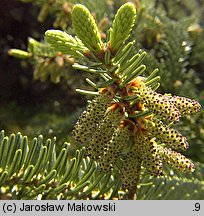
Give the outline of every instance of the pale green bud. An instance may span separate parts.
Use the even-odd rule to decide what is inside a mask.
[[[8,52],[8,54],[12,56],[17,58],[24,59],[28,58],[32,55],[31,54],[25,51],[17,49],[10,49]]]
[[[131,3],[127,3],[122,6],[118,10],[112,25],[112,27],[110,30],[110,48],[116,51],[117,51],[122,44],[127,40],[130,35],[130,33],[134,24],[136,16],[136,10],[133,4]]]
[[[47,30],[45,33],[45,40],[57,51],[59,51],[63,53],[64,54],[68,54],[75,57],[79,57],[79,55],[76,51],[82,52],[83,53],[85,49],[84,48],[82,43],[78,40],[65,32],[58,30]]]
[[[84,6],[80,4],[76,4],[73,8],[72,13],[72,19],[73,25],[75,29],[76,34],[87,48],[91,51],[98,53],[102,51],[103,47],[103,43],[100,37],[100,34],[97,26],[93,17],[88,9]]]

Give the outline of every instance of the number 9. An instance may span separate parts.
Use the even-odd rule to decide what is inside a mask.
[[[195,203],[195,211],[199,211],[200,209],[200,204],[199,203]]]

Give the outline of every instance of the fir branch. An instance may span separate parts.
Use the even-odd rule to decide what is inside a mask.
[[[117,52],[109,53],[109,46],[105,52],[105,55],[95,55],[97,52],[102,51],[100,45],[101,43],[98,36],[98,31],[91,15],[83,6],[76,6],[76,14],[74,13],[76,20],[80,14],[84,17],[83,23],[89,23],[93,21],[91,30],[87,25],[84,30],[75,20],[75,26],[76,32],[85,43],[89,40],[89,48],[93,55],[88,57],[93,61],[103,63],[96,69],[91,66],[92,64],[84,66],[77,64],[73,66],[97,74],[104,73],[103,78],[109,77],[106,83],[106,87],[103,89],[89,81],[90,84],[96,88],[98,87],[99,94],[93,102],[82,115],[77,123],[73,132],[73,136],[76,141],[87,145],[88,154],[98,162],[103,172],[114,170],[115,162],[123,157],[128,158],[124,163],[121,171],[123,186],[128,189],[131,197],[136,191],[136,185],[139,183],[141,164],[154,176],[158,176],[163,175],[162,164],[166,163],[182,172],[194,172],[194,166],[192,162],[176,151],[181,145],[186,143],[185,138],[181,137],[174,131],[172,132],[169,128],[168,124],[178,122],[183,109],[181,103],[178,104],[179,97],[174,100],[165,95],[159,94],[154,91],[159,85],[160,76],[156,76],[157,69],[152,72],[147,79],[143,76],[146,66],[141,64],[147,54],[141,50],[136,54],[132,54],[132,49],[134,42],[130,42],[120,47],[125,41],[129,35],[135,18],[135,15],[132,4],[127,3],[119,9],[113,24],[113,31],[117,36],[122,38],[115,48]],[[116,135],[117,127],[121,128],[122,134],[127,126],[127,141],[123,135],[124,144],[130,141],[132,148],[123,145],[118,153],[113,149],[111,144],[118,140],[116,146],[122,141]],[[174,135],[174,140],[176,144],[173,152],[169,147],[166,141],[168,136],[167,131],[171,131]],[[160,121],[164,124],[164,136],[157,137],[151,129],[150,125],[154,125],[155,129],[159,131]],[[129,13],[129,18],[131,21],[128,26],[124,25],[121,27],[118,23],[121,18]],[[183,105],[189,106],[191,110],[200,111],[200,104],[189,99],[189,105]],[[133,160],[131,162],[139,164],[136,168],[129,163],[135,152],[137,161]],[[76,90],[82,93],[97,94],[97,92],[89,92],[82,90]],[[94,33],[93,40],[87,38],[87,35]],[[110,41],[114,42],[113,38],[110,32]],[[122,27],[129,29],[121,32]],[[96,131],[91,135],[93,126]],[[186,116],[192,112],[185,112]],[[132,175],[136,172],[136,176],[130,176]],[[122,156],[124,151],[126,156]],[[127,178],[126,172],[129,173]],[[98,49],[95,49],[98,44]]]
[[[16,135],[12,134],[8,137],[4,135],[4,131],[1,131],[0,136],[0,196],[10,195],[16,199],[35,199],[41,195],[42,199],[59,199],[59,195],[61,199],[76,199],[81,196],[85,199],[95,197],[95,193],[100,193],[99,200],[102,196],[106,196],[102,191],[101,184],[106,175],[102,175],[97,169],[96,163],[84,156],[85,149],[77,150],[75,157],[71,159],[68,159],[70,144],[65,143],[59,154],[56,156],[55,145],[55,139],[44,141],[42,135],[33,139],[32,143],[29,144],[28,138],[18,133]],[[114,179],[109,177],[108,184],[114,184]],[[106,192],[108,196],[112,193],[111,188]],[[114,197],[119,195],[115,194]]]
[[[198,163],[199,164],[196,164],[197,169],[196,170],[192,175],[188,175],[186,176],[178,174],[180,173],[175,173],[170,170],[166,172],[166,176],[153,179],[148,175],[147,175],[142,178],[142,182],[140,184],[137,195],[137,199],[142,200],[186,200],[199,199],[203,199],[204,183],[203,178],[196,178],[199,176],[203,174],[203,165]],[[169,172],[171,172],[171,175],[169,175]],[[149,182],[149,184],[145,185],[145,184]]]
[[[46,182],[59,176],[63,177],[56,186],[45,195],[46,199],[52,197],[54,193],[59,193],[63,191],[63,196],[67,198],[86,197],[92,190],[97,188],[100,180],[105,179],[104,187],[94,198],[98,198],[112,187],[112,192],[108,197],[112,199],[118,191],[122,181],[123,190],[128,189],[127,198],[133,198],[144,169],[153,176],[157,176],[159,185],[150,185],[151,189],[147,196],[138,193],[138,197],[149,199],[154,192],[156,198],[165,197],[163,198],[173,197],[171,183],[175,184],[188,182],[191,187],[203,186],[203,181],[181,179],[175,177],[167,179],[170,190],[165,195],[161,192],[164,188],[164,171],[163,164],[167,164],[172,168],[187,174],[194,171],[194,163],[176,151],[188,149],[188,143],[185,137],[172,128],[179,121],[181,116],[187,116],[199,112],[201,107],[197,101],[187,98],[158,93],[154,91],[159,87],[160,76],[156,76],[158,70],[156,69],[145,78],[146,65],[142,63],[147,53],[140,50],[133,54],[135,41],[127,42],[132,28],[135,21],[136,11],[132,3],[127,3],[118,10],[110,30],[107,44],[102,42],[98,28],[92,15],[86,7],[78,4],[74,8],[72,16],[76,34],[81,40],[66,33],[58,30],[49,30],[44,34],[55,55],[58,51],[75,57],[76,63],[72,66],[76,69],[85,70],[103,78],[104,82],[96,84],[88,79],[88,83],[95,88],[95,92],[77,89],[78,92],[96,96],[87,107],[77,122],[73,131],[74,140],[87,146],[87,153],[93,159],[97,161],[102,172],[95,175],[97,164],[83,159],[85,155],[85,149],[77,150],[74,159],[67,161],[69,146],[66,142],[50,169],[53,169],[45,176],[43,183],[32,186],[21,193],[24,194],[32,191],[31,197],[35,197],[35,193],[44,191]],[[186,32],[182,30],[188,27],[190,22],[184,20],[182,25],[178,27],[175,21],[166,26],[163,24],[168,22],[169,18],[161,18],[155,19],[149,14],[144,15],[155,24],[158,31],[150,29],[153,33],[148,44],[152,45],[155,40],[160,43],[161,52],[166,59],[165,65],[161,63],[161,85],[166,86],[173,85],[178,73],[181,80],[185,78],[187,60],[190,48],[188,43],[182,40],[188,36],[180,37],[180,33]],[[28,152],[29,156],[25,161],[25,167],[23,175],[23,181],[28,184],[35,178],[40,175],[47,161],[48,146],[42,144],[42,137],[33,140],[33,148]],[[14,135],[9,138],[3,139],[0,152],[7,152],[2,160],[3,171],[0,179],[4,183],[21,169],[22,165],[18,165],[25,154],[25,149],[16,149],[12,154],[8,154]],[[110,173],[116,174],[117,178],[109,183]],[[6,170],[8,163],[4,157],[13,158],[9,166],[9,170]],[[31,49],[35,56],[39,54],[34,48],[42,46],[34,45]],[[160,38],[160,34],[163,29],[166,39]],[[19,52],[19,56],[25,57],[27,53]],[[63,168],[70,164],[68,173]],[[86,169],[81,171],[82,162]],[[191,190],[194,195],[198,195],[197,191]],[[172,83],[167,83],[172,75]],[[185,192],[184,197],[188,198],[189,194]],[[175,32],[179,36],[175,40]],[[90,180],[94,176],[93,185]],[[118,161],[122,161],[120,167]],[[46,73],[44,79],[48,78]]]

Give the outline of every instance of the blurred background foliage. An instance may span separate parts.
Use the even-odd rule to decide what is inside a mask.
[[[8,55],[8,49],[16,48],[31,52],[28,43],[29,37],[43,43],[44,33],[47,29],[53,28],[66,30],[70,33],[74,33],[72,28],[70,15],[72,6],[77,3],[81,3],[87,6],[95,17],[100,29],[103,40],[107,37],[106,32],[117,9],[127,1],[122,0],[6,0],[0,0],[0,47],[1,56],[0,61],[0,129],[4,129],[7,134],[20,131],[32,138],[39,134],[43,134],[45,138],[56,136],[59,144],[70,140],[70,132],[80,113],[86,104],[86,98],[76,93],[74,88],[89,88],[84,79],[89,76],[83,72],[71,68],[73,59],[66,61],[65,57],[42,57],[32,54],[29,59],[19,60]],[[170,93],[196,99],[204,106],[204,81],[203,77],[204,69],[204,25],[202,21],[204,17],[204,2],[200,0],[194,0],[190,2],[186,0],[179,0],[175,1],[169,0],[132,0],[138,11],[137,19],[131,39],[136,39],[135,50],[143,49],[147,51],[148,55],[145,61],[149,73],[158,66],[161,77],[161,86],[158,91],[162,93]],[[180,132],[187,137],[190,147],[186,154],[194,161],[204,163],[204,112],[202,112],[192,118],[183,118],[177,127]],[[57,76],[51,75],[58,70]]]

